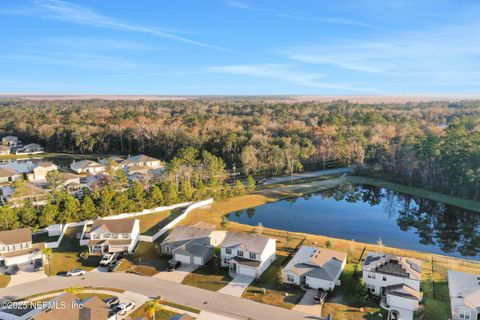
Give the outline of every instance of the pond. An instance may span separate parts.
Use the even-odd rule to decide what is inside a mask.
[[[284,200],[228,214],[228,220],[255,226],[261,224],[266,227],[290,231],[302,232],[352,240],[369,243],[382,243],[387,246],[402,248],[480,260],[480,213],[475,212],[427,199],[416,197],[369,185],[344,185],[336,188],[307,195],[303,197]]]

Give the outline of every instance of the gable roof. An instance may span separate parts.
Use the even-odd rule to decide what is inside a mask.
[[[243,250],[250,252],[257,253],[261,254],[264,250],[270,240],[277,240],[272,239],[262,236],[253,234],[249,234],[237,232],[227,232],[226,236],[222,243],[221,242],[221,247],[228,248],[232,248],[239,247]]]
[[[54,166],[56,167],[56,166],[53,162],[47,161],[44,161],[37,163],[38,164],[34,167],[36,168],[40,167],[47,168]]]
[[[91,228],[91,232],[103,231],[109,233],[131,233],[137,220],[135,219],[98,219],[94,221],[94,222]]]
[[[7,178],[12,177],[18,175],[20,174],[15,170],[11,168],[7,167],[0,167],[0,177]]]
[[[297,274],[330,281],[334,281],[339,273],[342,269],[343,262],[346,260],[346,254],[344,253],[332,250],[310,246],[301,246],[300,248],[294,256],[285,267],[282,271],[287,272],[291,272]]]
[[[162,243],[185,241],[202,238],[209,237],[215,229],[215,225],[203,222],[198,222],[194,225],[180,226],[174,228]]]
[[[452,309],[456,307],[463,306],[479,311],[480,311],[480,274],[472,274],[448,270],[448,284],[451,302]]]
[[[135,164],[147,162],[159,161],[161,160],[142,154],[134,156],[133,156],[126,159],[123,163],[124,164]]]
[[[399,277],[412,279],[421,281],[422,262],[417,259],[403,257],[399,256],[383,254],[374,252],[369,252],[365,260],[363,269],[364,271],[375,272]]]
[[[32,233],[30,229],[31,228],[19,228],[21,229],[17,229],[5,231],[1,231],[0,234],[0,243],[2,243],[6,245],[10,245],[19,243],[23,243],[32,241]]]
[[[385,293],[388,295],[392,295],[404,298],[412,299],[415,300],[420,301],[422,296],[420,292],[412,288],[405,284],[396,284],[398,285],[393,285],[385,287]]]
[[[95,296],[82,302],[77,300],[71,292],[66,292],[51,300],[51,304],[53,307],[44,310],[35,316],[34,319],[39,320],[58,320],[62,319],[77,320],[104,320],[108,319],[109,309],[104,302]],[[78,306],[82,305],[82,307],[75,307],[76,303]],[[54,307],[56,306],[65,306],[63,307]]]
[[[97,162],[90,160],[80,160],[82,161],[74,162],[70,165],[72,166],[79,169],[85,169],[89,167],[104,167],[103,165]]]

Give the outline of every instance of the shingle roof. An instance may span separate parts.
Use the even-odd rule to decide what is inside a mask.
[[[83,160],[76,162],[72,163],[72,166],[81,169],[85,169],[89,167],[104,167],[103,165],[97,162],[90,160]]]
[[[385,293],[388,295],[395,295],[395,296],[407,298],[420,301],[422,296],[420,292],[412,288],[405,284],[396,284],[398,285],[393,285],[385,287]]]
[[[23,243],[32,241],[32,233],[30,229],[31,228],[20,228],[22,229],[17,229],[5,231],[0,232],[0,243],[2,243],[6,245],[10,245],[19,243]]]
[[[5,167],[0,167],[0,177],[8,178],[17,175],[19,175],[19,173],[15,170],[11,168]]]
[[[110,233],[131,233],[133,229],[136,219],[97,219],[93,224],[90,232],[95,232],[101,230]]]
[[[199,222],[193,225],[181,226],[174,228],[162,243],[174,242],[183,241],[201,238],[209,237],[214,230],[216,226],[212,224]]]
[[[258,235],[250,234],[235,232],[228,232],[225,238],[221,244],[221,247],[232,248],[239,247],[246,251],[261,254],[264,250],[270,239],[270,238],[265,237]]]
[[[97,297],[94,297],[83,302],[76,300],[73,294],[68,292],[66,292],[53,299],[51,304],[53,307],[45,310],[36,315],[33,319],[40,320],[58,320],[62,319],[75,320],[104,320],[108,319],[109,309],[104,302]],[[82,307],[75,307],[76,304],[84,306]],[[55,307],[57,306],[65,306],[63,307]]]
[[[417,259],[401,257],[401,256],[390,255],[373,252],[369,252],[365,260],[363,270],[371,272],[376,272],[390,275],[399,277],[408,278],[416,280],[421,280],[421,261]]]

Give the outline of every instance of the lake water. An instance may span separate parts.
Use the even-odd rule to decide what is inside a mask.
[[[480,213],[467,210],[422,198],[415,197],[368,185],[345,185],[334,189],[328,190],[293,199],[284,200],[228,214],[228,220],[255,226],[261,223],[264,227],[315,234],[369,243],[377,243],[381,241],[383,245],[480,260]]]

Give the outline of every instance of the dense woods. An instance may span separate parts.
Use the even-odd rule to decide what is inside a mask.
[[[267,169],[272,174],[300,170],[304,164],[314,163],[319,167],[333,160],[339,165],[359,165],[360,172],[367,175],[378,176],[406,184],[424,187],[453,195],[480,200],[480,101],[411,103],[403,104],[355,104],[345,101],[327,102],[300,102],[294,103],[276,101],[200,99],[168,101],[87,100],[79,101],[3,101],[0,105],[0,134],[14,134],[26,141],[39,142],[52,151],[83,153],[117,153],[124,154],[145,153],[170,161],[180,149],[190,146],[222,158],[227,168],[254,174]]]

